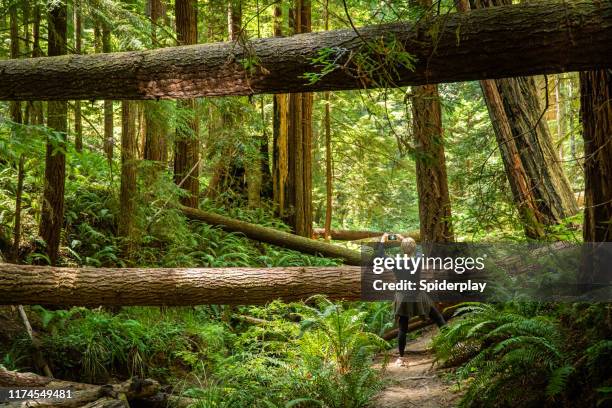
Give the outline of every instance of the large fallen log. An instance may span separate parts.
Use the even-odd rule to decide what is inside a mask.
[[[155,380],[134,378],[119,384],[96,385],[59,380],[53,378],[41,376],[33,373],[23,373],[7,370],[0,366],[0,387],[17,388],[62,389],[71,390],[71,398],[56,398],[28,400],[26,405],[22,402],[17,401],[1,405],[7,407],[21,407],[25,406],[40,407],[55,407],[68,408],[85,406],[96,407],[110,407],[129,406],[121,403],[121,399],[142,399],[156,395],[159,391],[160,385]]]
[[[385,233],[381,231],[357,230],[345,230],[331,229],[330,234],[332,240],[349,241],[355,241],[370,238],[379,238]],[[417,243],[420,239],[420,235],[419,230],[410,231],[402,233],[403,236],[413,238]],[[324,238],[325,230],[322,228],[314,228],[313,233],[315,238]]]
[[[256,39],[245,43],[221,43],[176,47],[145,51],[6,60],[0,62],[0,99],[8,100],[189,98],[208,96],[357,89],[367,87],[416,85],[584,70],[612,66],[612,3],[608,1],[571,1],[531,2],[439,16],[423,17],[418,24],[399,23],[359,28],[357,33],[350,29],[304,34],[283,38]],[[312,83],[305,78],[329,68],[333,70]],[[414,68],[404,63],[403,51],[415,57]],[[312,61],[323,57],[324,63]],[[374,61],[368,66],[365,60]]]
[[[145,269],[133,268],[70,268],[5,264],[0,264],[0,304],[37,304],[71,306],[121,306],[140,305],[157,306],[166,305],[171,306],[209,304],[265,304],[272,300],[297,301],[319,294],[327,296],[331,299],[359,300],[361,292],[361,272],[359,267],[299,267],[277,268],[166,268]]]
[[[293,234],[227,217],[213,213],[187,207],[181,207],[182,212],[190,219],[197,220],[221,227],[224,231],[241,233],[250,238],[259,241],[272,244],[310,254],[342,259],[345,264],[354,265],[361,265],[361,254],[343,247],[303,237]]]

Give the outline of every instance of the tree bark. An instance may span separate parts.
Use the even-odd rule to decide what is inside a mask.
[[[333,180],[332,157],[331,134],[331,122],[330,99],[330,94],[328,91],[325,95],[325,111],[324,115],[325,137],[325,152],[326,174],[326,205],[324,229],[324,239],[328,241],[331,239],[332,207],[333,205]]]
[[[286,145],[287,171],[284,190],[286,194],[283,200],[283,218],[296,234],[307,237],[312,236],[312,162],[311,158],[312,144],[312,109],[313,95],[309,93],[293,93],[289,95],[287,117],[287,141]],[[291,24],[295,33],[307,33],[311,31],[311,8],[309,0],[295,0],[295,6],[291,11]]]
[[[10,371],[0,367],[0,386],[14,388],[28,388],[71,389],[73,398],[29,400],[27,406],[69,408],[87,406],[93,407],[110,406],[130,406],[128,405],[100,405],[102,399],[117,401],[122,396],[129,400],[146,398],[157,394],[160,388],[159,382],[148,379],[143,380],[136,378],[118,384],[96,385],[59,380],[49,377],[41,376],[33,373]],[[23,402],[12,402],[2,406],[13,407],[19,407],[26,406]],[[94,403],[98,405],[88,405]]]
[[[34,7],[34,14],[32,42],[32,58],[40,57],[43,55],[40,46],[40,26],[41,16],[40,5],[36,4]],[[31,101],[30,124],[41,125],[44,123],[44,118],[42,102],[38,101]]]
[[[442,136],[441,109],[437,85],[425,85],[414,88],[412,105],[413,115],[413,135],[415,143],[417,186],[419,201],[420,232],[422,241],[430,243],[439,243],[450,242],[454,241],[451,218],[451,208]]]
[[[480,82],[491,118],[511,189],[527,236],[538,239],[545,238],[546,227],[560,223],[562,219],[577,213],[578,207],[554,146],[550,132],[540,105],[535,80],[531,77],[519,77]],[[485,0],[478,2],[480,7],[506,6],[512,3],[508,0]],[[457,7],[462,11],[469,11],[469,6],[461,1]]]
[[[416,85],[563,72],[612,66],[612,54],[608,51],[612,39],[612,3],[577,0],[571,2],[540,2],[496,7],[464,13],[423,17],[416,26],[400,23],[360,28],[358,36],[353,29],[299,35],[288,38],[269,38],[250,41],[247,49],[238,44],[222,43],[103,55],[75,56],[33,61],[0,61],[0,99],[26,100],[31,99],[95,99],[102,98],[125,99],[188,98],[207,96],[356,89],[366,87]],[[415,58],[414,69],[393,63],[393,57],[372,49],[371,45],[382,39],[398,41]],[[310,85],[303,74],[320,72],[321,67],[312,60],[320,56],[320,50],[337,49],[337,69]],[[357,65],[355,54],[388,61],[385,67],[371,72]],[[258,57],[258,69],[254,73],[246,71],[240,61]],[[390,75],[389,64],[394,71]],[[391,75],[392,82],[385,80]]]
[[[23,153],[19,156],[18,169],[18,173],[17,188],[15,198],[15,210],[13,232],[12,260],[17,263],[19,256],[19,248],[21,232],[21,212],[24,172],[24,165],[25,157]],[[10,57],[14,59],[19,58],[19,39],[18,24],[17,5],[12,3],[9,7],[10,53]],[[11,101],[9,105],[11,120],[16,124],[22,123],[22,114],[21,103],[17,101]]]
[[[9,14],[10,48],[10,55],[11,59],[16,59],[20,58],[19,34],[18,25],[17,3],[9,4]],[[20,101],[11,101],[9,104],[9,108],[11,120],[16,123],[22,123],[22,109]]]
[[[144,159],[159,162],[163,165],[167,160],[167,147],[165,134],[167,129],[164,127],[165,119],[160,120],[158,116],[161,102],[156,101],[154,102],[146,102],[144,106],[145,112],[145,133]],[[151,20],[151,41],[154,48],[158,47],[157,40],[157,27],[164,13],[164,6],[162,0],[148,0],[148,13]]]
[[[306,253],[341,259],[347,264],[354,265],[360,265],[361,259],[360,253],[338,246],[266,227],[253,224],[220,215],[186,207],[180,208],[188,218],[205,222],[214,225],[219,226],[226,231],[231,232],[238,232],[242,233],[249,238],[259,241]]]
[[[110,163],[112,161],[114,152],[114,120],[113,101],[110,99],[105,99],[104,102],[104,150],[108,160]],[[101,41],[102,39],[102,53],[109,53],[112,51],[111,44],[111,35],[110,30],[104,22],[102,30]]]
[[[151,269],[121,268],[64,268],[6,264],[0,264],[0,298],[4,304],[27,304],[104,306],[127,306],[131,305],[168,306],[210,304],[264,304],[274,299],[286,301],[299,301],[314,295],[324,295],[332,299],[359,300],[361,292],[361,270],[358,266],[330,267],[248,268],[175,268]]]
[[[181,199],[181,204],[197,209],[199,201],[199,122],[196,110],[196,103],[194,99],[178,102],[179,109],[189,110],[188,126],[176,128],[176,134],[174,160],[174,179],[176,184],[180,186],[189,194]],[[175,0],[177,41],[181,45],[197,44],[197,6],[195,0]]]
[[[583,238],[585,242],[612,242],[612,70],[580,72],[581,111],[580,109],[583,131],[585,159],[584,165],[585,173],[585,203],[583,231]]]
[[[137,192],[136,177],[138,153],[137,146],[137,137],[135,125],[136,117],[136,103],[132,101],[122,101],[122,123],[121,146],[121,176],[120,199],[120,213],[118,227],[118,235],[122,237],[126,238],[126,255],[128,258],[133,254],[135,233],[136,203],[136,196]]]
[[[380,238],[384,233],[383,231],[354,230],[337,230],[331,229],[329,233],[332,240],[349,241],[355,241],[370,238]],[[410,237],[420,242],[420,234],[419,230],[400,233],[406,237]],[[318,238],[325,237],[326,232],[324,228],[313,228],[313,237]]]
[[[415,155],[419,213],[421,240],[426,243],[442,243],[454,241],[451,217],[451,206],[448,185],[442,129],[442,120],[441,105],[437,85],[425,85],[412,88],[412,130],[415,147]],[[432,0],[417,0],[418,4],[425,10],[431,7]]]
[[[79,55],[82,53],[82,21],[81,0],[74,0],[74,13],[75,47],[75,53]],[[82,132],[81,102],[81,101],[77,99],[74,104],[75,147],[77,152],[81,152],[83,147]]]
[[[67,101],[49,101],[48,106],[48,127],[56,132],[52,140],[48,138],[46,151],[44,194],[39,232],[46,245],[46,252],[51,264],[55,265],[57,261],[64,215],[65,160],[67,121]],[[67,46],[67,9],[66,4],[52,1],[48,5],[48,54],[52,56],[65,54]]]

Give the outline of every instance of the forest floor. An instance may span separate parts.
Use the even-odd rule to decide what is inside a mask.
[[[453,382],[445,378],[447,371],[435,366],[435,357],[430,349],[430,342],[438,329],[429,327],[417,339],[408,343],[405,355],[408,359],[408,366],[396,366],[394,361],[398,358],[397,350],[392,354],[389,362],[383,370],[384,355],[380,355],[377,359],[374,367],[383,371],[383,377],[389,383],[378,395],[373,405],[376,408],[402,408],[406,407],[433,408],[455,407],[461,395],[456,389]]]

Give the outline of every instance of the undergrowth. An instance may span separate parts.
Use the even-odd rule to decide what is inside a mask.
[[[612,378],[609,368],[612,363],[612,343],[608,340],[612,335],[612,323],[610,306],[606,304],[575,304],[571,305],[521,302],[512,302],[496,305],[477,303],[466,303],[459,306],[456,312],[458,317],[435,338],[434,347],[438,359],[448,366],[459,365],[454,377],[465,390],[460,406],[467,407],[509,406],[518,407],[553,406],[592,406],[603,402],[609,395],[608,388],[612,383]]]

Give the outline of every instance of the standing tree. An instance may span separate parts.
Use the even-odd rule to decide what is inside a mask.
[[[546,227],[560,223],[562,219],[576,214],[578,210],[576,200],[564,173],[540,104],[534,77],[517,77],[494,80],[481,81],[484,97],[487,104],[510,185],[527,236],[533,238],[544,238]],[[479,0],[476,6],[483,7],[510,5],[512,0]],[[465,3],[460,2],[459,7],[467,8]]]
[[[65,159],[67,120],[67,101],[49,101],[48,106],[48,127],[54,131],[47,137],[44,192],[39,232],[46,245],[46,252],[51,264],[55,265],[57,261],[64,215]],[[67,7],[65,2],[48,1],[48,56],[65,55],[67,47]]]
[[[104,148],[108,161],[112,161],[114,146],[114,123],[113,100],[104,100]],[[107,23],[106,22],[102,24],[102,52],[106,53],[112,51],[111,42],[111,33]]]
[[[612,242],[612,70],[608,69],[584,72],[580,73],[581,110],[585,155],[584,167],[585,171],[585,206],[583,236],[585,242]]]
[[[181,198],[181,203],[189,207],[198,208],[199,199],[199,127],[196,109],[196,103],[194,99],[186,99],[178,102],[179,109],[187,110],[189,114],[188,122],[186,126],[176,128],[176,134],[174,158],[174,182],[188,192],[187,196]],[[177,40],[179,45],[197,44],[197,5],[195,0],[176,0],[175,5]]]
[[[122,101],[122,122],[121,145],[121,176],[120,199],[120,209],[118,229],[118,235],[127,239],[126,254],[129,258],[133,253],[134,245],[134,236],[136,209],[136,177],[138,150],[137,134],[135,125],[136,119],[137,104],[133,101]]]
[[[332,181],[333,177],[332,160],[331,135],[331,119],[330,96],[330,92],[325,92],[325,99],[324,125],[325,131],[325,152],[326,174],[326,207],[324,227],[324,239],[328,241],[331,239],[332,205],[333,207],[333,186]],[[326,0],[324,12],[325,30],[329,31],[329,0]]]
[[[75,0],[73,9],[74,17],[75,47],[75,54],[81,54],[82,50],[82,13],[81,0]],[[82,132],[81,101],[76,99],[74,107],[74,116],[75,138],[75,147],[76,151],[81,152],[83,147]]]
[[[159,119],[158,115],[161,107],[164,102],[158,101],[147,101],[144,103],[145,129],[144,159],[164,163],[167,161],[167,152],[166,129],[164,125],[164,121]],[[152,47],[155,48],[159,46],[157,36],[158,26],[165,14],[165,8],[162,0],[148,0],[147,9],[151,23],[151,39]]]
[[[275,162],[275,200],[279,210],[279,214],[292,228],[293,232],[299,235],[310,237],[312,233],[312,176],[311,172],[312,128],[312,107],[313,97],[311,93],[293,93],[287,98],[280,96],[275,100],[276,109],[275,114]],[[310,0],[295,0],[294,6],[290,11],[290,23],[295,34],[311,32],[311,9]],[[277,30],[279,26],[277,22],[274,34],[280,34]],[[279,21],[279,15],[275,11],[275,15]]]
[[[273,199],[277,207],[277,213],[281,218],[285,218],[286,206],[286,190],[288,171],[287,145],[288,129],[288,103],[289,95],[280,93],[273,95],[273,143],[272,166]],[[273,33],[275,37],[280,37],[283,35],[282,30],[282,3],[280,0],[274,7]]]
[[[451,206],[448,185],[442,129],[441,105],[437,85],[424,85],[413,88],[412,108],[413,120],[413,135],[415,146],[416,173],[419,204],[419,213],[421,240],[424,242],[441,243],[454,241],[451,218]],[[426,9],[432,5],[431,0],[420,0],[419,5]]]

